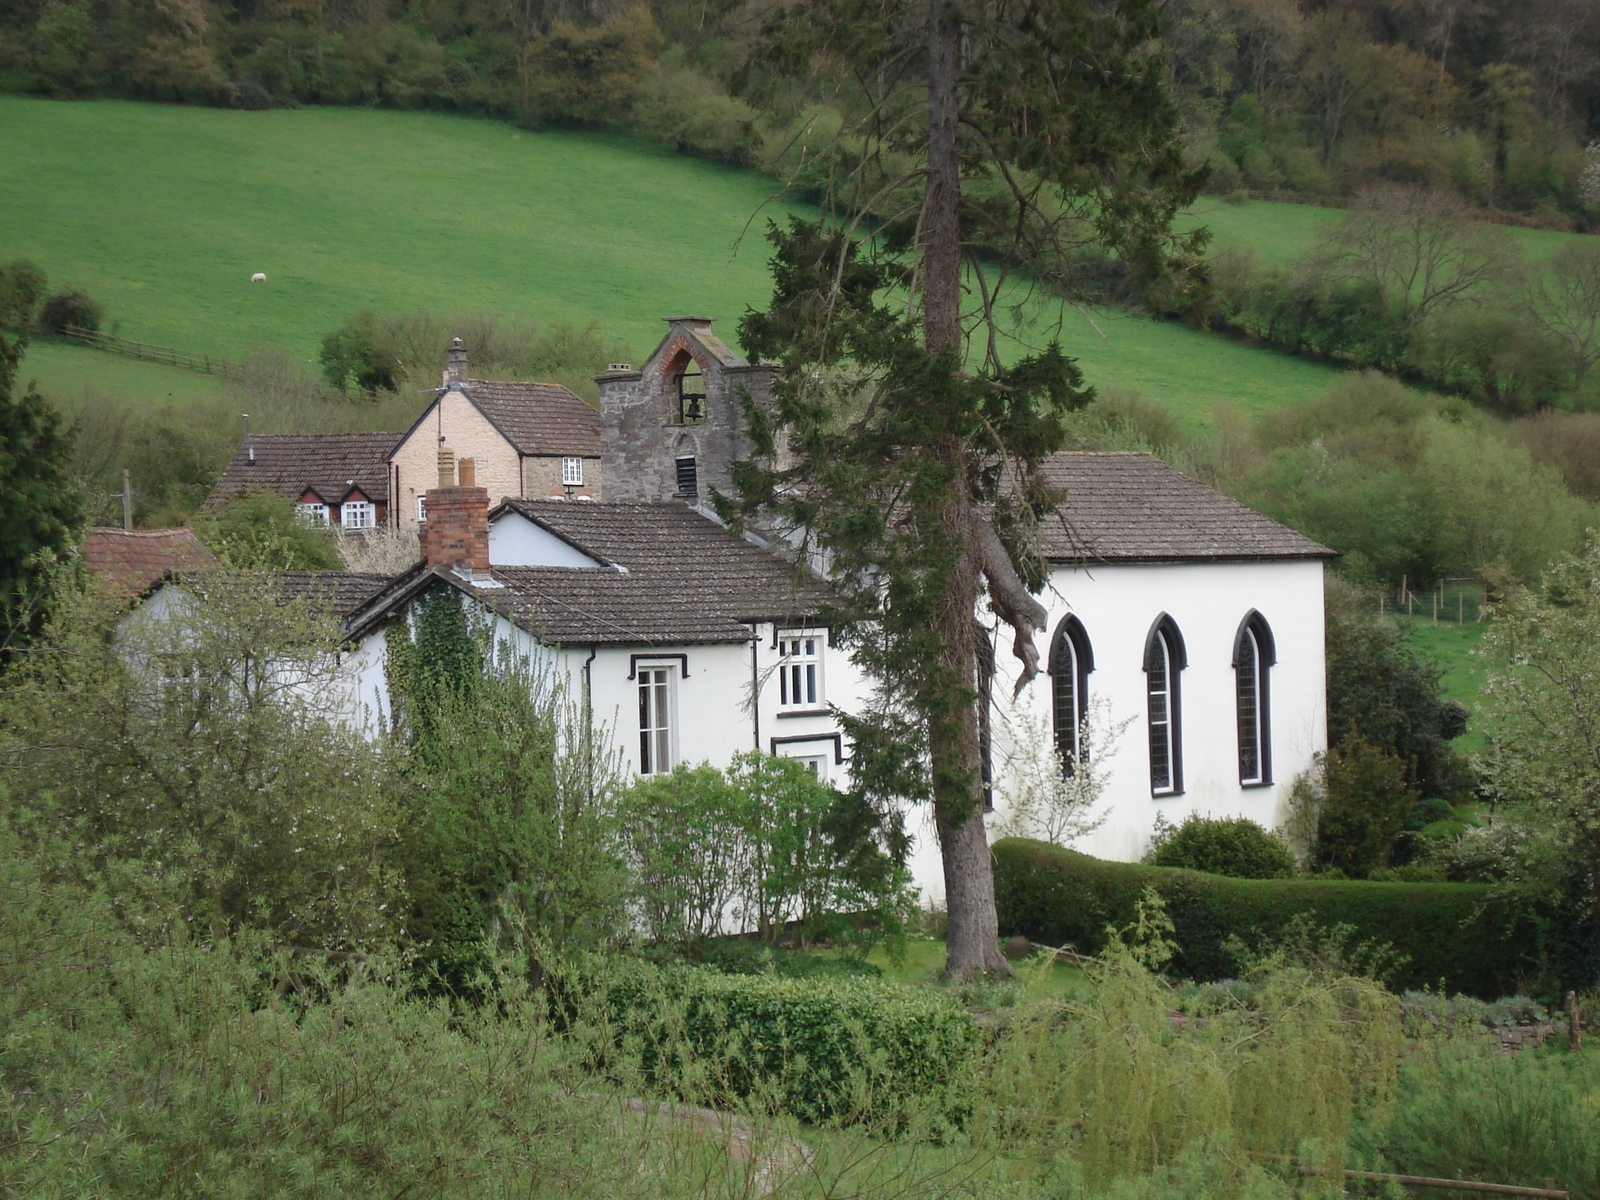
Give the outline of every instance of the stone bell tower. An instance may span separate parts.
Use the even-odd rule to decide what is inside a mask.
[[[768,398],[775,368],[741,358],[711,332],[712,318],[688,316],[665,318],[669,332],[640,369],[617,363],[597,378],[602,420],[602,468],[606,501],[682,501],[695,506],[708,503],[712,488],[730,493],[729,463],[750,456],[750,445],[744,433],[743,397],[763,402]]]

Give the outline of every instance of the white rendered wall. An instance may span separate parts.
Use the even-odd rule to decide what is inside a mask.
[[[489,524],[489,562],[496,566],[552,566],[598,568],[602,565],[562,539],[517,512],[506,512]]]
[[[1041,667],[1048,667],[1050,642],[1061,619],[1071,611],[1082,623],[1090,641],[1095,670],[1088,676],[1088,694],[1108,702],[1110,721],[1133,717],[1107,763],[1108,784],[1099,810],[1107,814],[1106,822],[1074,847],[1101,858],[1131,862],[1146,852],[1158,812],[1175,824],[1191,812],[1220,817],[1245,816],[1270,829],[1282,824],[1290,786],[1326,746],[1322,563],[1316,559],[1275,562],[1099,566],[1086,569],[1055,568],[1050,588],[1040,597],[1050,611],[1049,631],[1040,639]],[[1147,636],[1163,612],[1174,620],[1183,638],[1188,665],[1180,674],[1182,795],[1151,796],[1144,659]],[[1234,642],[1242,621],[1254,609],[1265,619],[1273,636],[1277,663],[1269,669],[1270,784],[1246,787],[1239,782]],[[1000,647],[994,753],[996,811],[988,824],[992,831],[1003,825],[1011,782],[1004,765],[1012,748],[1005,711],[1017,672],[1005,638]],[[1017,706],[1047,720],[1051,711],[1051,679],[1043,672],[1019,697]]]

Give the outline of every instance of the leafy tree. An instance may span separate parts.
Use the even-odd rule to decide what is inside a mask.
[[[1478,763],[1488,785],[1507,803],[1523,811],[1556,852],[1548,857],[1562,878],[1543,881],[1557,894],[1563,947],[1563,988],[1586,989],[1600,983],[1600,756],[1600,538],[1593,537],[1584,552],[1557,562],[1545,573],[1537,589],[1514,584],[1506,587],[1495,604],[1483,651],[1493,664],[1485,695],[1483,720],[1490,744]]]
[[[218,509],[200,514],[193,521],[198,536],[219,559],[237,568],[273,570],[340,570],[344,568],[331,530],[300,521],[292,501],[278,494],[262,491],[250,491],[228,498]]]
[[[104,319],[104,309],[85,290],[69,286],[61,289],[47,298],[39,308],[37,324],[44,332],[60,334],[70,329],[95,331],[99,329]]]
[[[776,943],[791,922],[802,944],[823,937],[861,947],[886,937],[892,947],[904,939],[904,915],[912,905],[908,875],[875,816],[816,777],[802,762],[753,750],[739,754],[726,769],[681,764],[670,773],[640,778],[629,790],[624,821],[629,858],[639,878],[641,907],[652,938],[664,942],[694,942],[722,932],[729,916],[741,927],[757,929],[765,941]]]
[[[152,934],[171,921],[213,940],[243,928],[267,930],[280,942],[340,950],[394,942],[395,875],[391,863],[397,824],[383,753],[356,729],[338,624],[307,597],[287,598],[269,574],[217,570],[168,593],[170,603],[126,612],[125,598],[100,588],[64,589],[42,635],[21,652],[0,689],[0,769],[7,800],[4,812],[44,848],[50,873],[108,891],[124,919]]]
[[[324,375],[333,386],[343,390],[352,385],[363,392],[395,391],[403,368],[393,337],[372,311],[362,310],[325,338],[318,356]]]
[[[43,273],[30,262],[16,261],[0,266],[0,650],[7,650],[16,640],[40,628],[43,583],[49,564],[66,550],[81,519],[81,498],[70,482],[72,431],[62,427],[59,417],[33,385],[16,395],[18,372],[27,343],[27,330],[46,283]]]
[[[622,769],[602,730],[591,723],[544,664],[532,662],[469,615],[456,591],[440,587],[416,603],[407,624],[390,631],[387,666],[407,793],[402,855],[411,901],[410,929],[431,967],[452,987],[465,987],[487,963],[487,942],[498,929],[516,929],[535,953],[593,946],[616,935],[623,922],[627,890],[618,822]],[[543,963],[536,958],[527,965],[534,980],[542,978]]]
[[[948,910],[947,971],[955,977],[1010,970],[998,947],[991,867],[981,804],[979,712],[991,666],[977,606],[986,583],[992,612],[1013,631],[1024,684],[1035,674],[1043,609],[1028,592],[1042,583],[1043,565],[1028,549],[1030,527],[1056,503],[1036,469],[1064,440],[1062,416],[1090,398],[1077,368],[1054,343],[1005,362],[997,316],[1016,267],[1064,288],[1072,250],[1096,242],[1115,250],[1147,294],[1164,292],[1175,303],[1187,302],[1204,234],[1174,239],[1170,221],[1197,194],[1204,174],[1185,167],[1158,46],[1158,8],[1145,0],[952,3],[947,0],[829,0],[777,9],[767,23],[750,73],[756,93],[769,96],[818,70],[855,81],[842,102],[850,117],[828,155],[827,217],[771,229],[776,286],[771,308],[742,322],[744,349],[782,365],[771,406],[747,414],[758,457],[736,473],[741,510],[792,524],[829,556],[855,632],[846,634],[858,662],[879,684],[879,705],[848,725],[856,746],[856,787],[865,798],[931,798],[943,859]],[[999,267],[972,261],[975,245],[994,247]]]
[[[1337,747],[1358,737],[1394,756],[1423,796],[1458,801],[1471,789],[1471,776],[1448,742],[1464,729],[1466,714],[1459,705],[1443,696],[1438,686],[1442,672],[1419,658],[1392,623],[1378,614],[1370,596],[1348,582],[1330,575],[1325,594],[1329,746]]]
[[[1545,269],[1530,274],[1523,296],[1527,312],[1541,329],[1564,346],[1572,376],[1574,392],[1582,396],[1591,369],[1600,359],[1600,246],[1586,240],[1566,247]]]
[[[1370,286],[1409,329],[1475,298],[1482,289],[1503,283],[1519,264],[1519,251],[1503,228],[1471,221],[1472,210],[1455,196],[1414,185],[1391,185],[1360,192],[1346,219],[1328,229],[1310,256],[1317,269]]]
[[[1417,793],[1407,779],[1405,764],[1390,750],[1355,733],[1345,737],[1328,751],[1323,771],[1322,792],[1317,808],[1312,859],[1322,866],[1336,868],[1353,877],[1361,878],[1385,864],[1417,801]]]

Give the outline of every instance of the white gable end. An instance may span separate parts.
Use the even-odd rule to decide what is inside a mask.
[[[521,514],[507,510],[491,523],[489,529],[489,559],[492,566],[507,566],[600,567],[604,564],[580,551],[570,543],[556,536]]]

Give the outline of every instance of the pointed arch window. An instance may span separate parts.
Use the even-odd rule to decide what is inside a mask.
[[[1049,669],[1052,681],[1052,727],[1055,747],[1064,775],[1072,775],[1085,748],[1082,744],[1083,723],[1088,710],[1088,675],[1093,669],[1092,649],[1086,632],[1080,620],[1075,615],[1068,615],[1059,623],[1051,646]]]
[[[1270,694],[1269,686],[1270,668],[1275,662],[1275,648],[1270,628],[1260,613],[1252,610],[1241,623],[1236,635],[1233,660],[1236,680],[1236,712],[1239,777],[1241,786],[1262,786],[1271,783]]]
[[[1186,653],[1180,632],[1170,617],[1164,614],[1152,625],[1145,647],[1144,666],[1147,682],[1147,713],[1151,790],[1153,795],[1173,795],[1183,792],[1181,717],[1181,672],[1186,666]]]

